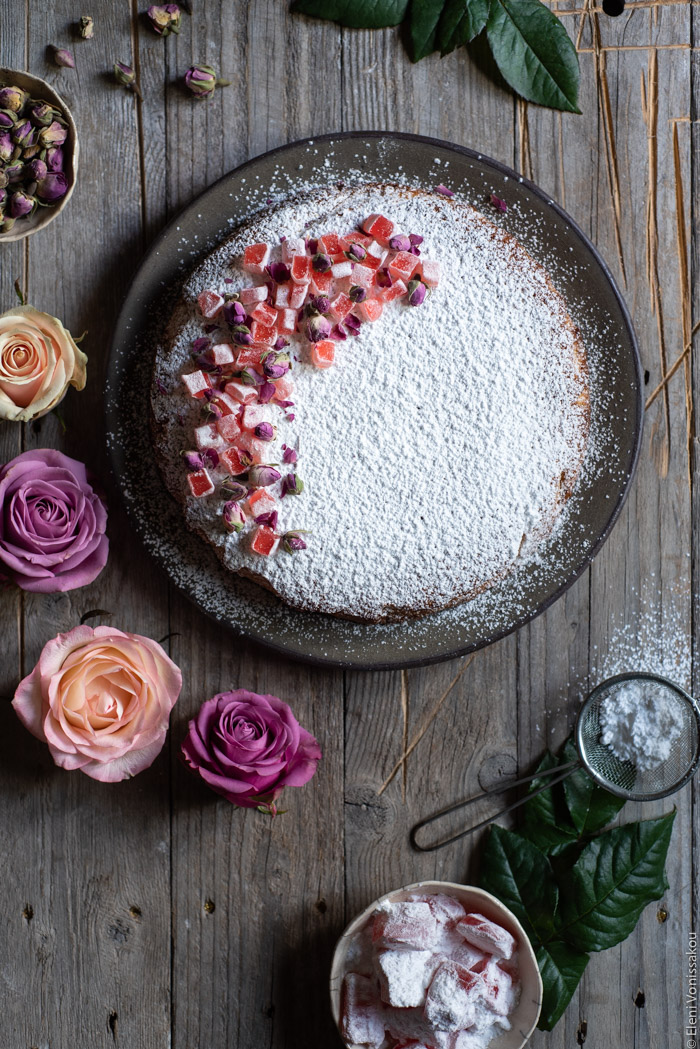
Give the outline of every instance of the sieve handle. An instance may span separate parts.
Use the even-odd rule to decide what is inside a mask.
[[[422,852],[436,851],[488,825],[498,818],[515,809],[566,778],[583,764],[579,761],[573,761],[547,770],[539,771],[506,784],[495,789],[483,792],[463,801],[458,802],[416,823],[410,831],[410,843],[415,850]],[[447,815],[470,805],[486,797],[495,796],[538,779],[548,778],[555,777],[542,786],[484,820],[450,837],[429,845],[420,845],[416,839],[417,834],[422,828],[435,822]]]

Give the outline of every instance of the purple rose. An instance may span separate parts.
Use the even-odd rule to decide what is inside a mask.
[[[45,593],[62,592],[82,587],[95,579],[107,562],[108,540],[105,534],[107,511],[102,499],[92,488],[85,466],[55,450],[44,449],[24,452],[0,469],[0,571],[24,590]]]
[[[301,786],[313,777],[322,752],[315,738],[299,725],[288,705],[275,696],[257,694],[241,689],[216,695],[205,702],[194,720],[190,721],[188,733],[182,745],[182,754],[186,763],[214,790],[238,806],[249,807],[267,806],[274,815],[273,803],[285,786]]]

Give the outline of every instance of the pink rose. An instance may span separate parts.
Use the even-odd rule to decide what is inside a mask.
[[[116,782],[135,775],[152,764],[164,744],[170,712],[180,693],[182,679],[180,671],[157,643],[148,638],[107,627],[81,626],[48,641],[34,670],[18,685],[13,702],[14,710],[27,729],[48,745],[55,764],[66,769],[80,769],[92,778],[105,782]]]
[[[274,814],[275,810],[272,804],[286,786],[301,786],[312,778],[322,755],[319,745],[313,736],[300,726],[288,705],[275,696],[258,694],[239,689],[214,696],[204,703],[195,719],[190,721],[188,733],[182,745],[182,754],[186,763],[213,789],[234,804],[245,807],[265,805]]]
[[[59,319],[28,306],[19,306],[0,315],[0,419],[26,421],[45,414],[56,406],[64,396],[69,383],[80,390],[85,387],[87,357],[78,347]]]
[[[24,590],[45,593],[72,590],[92,582],[103,569],[108,556],[108,540],[106,534],[107,510],[99,495],[93,490],[85,466],[55,450],[45,449],[22,453],[0,469],[0,571]]]

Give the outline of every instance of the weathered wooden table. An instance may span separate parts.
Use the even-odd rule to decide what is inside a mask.
[[[637,481],[614,533],[590,570],[541,619],[471,658],[405,672],[342,673],[286,662],[215,627],[172,590],[141,549],[110,491],[110,564],[90,588],[53,596],[0,593],[1,793],[0,1045],[5,1049],[166,1049],[339,1046],[326,1001],[332,944],[348,918],[387,889],[427,876],[470,881],[478,872],[478,840],[426,857],[411,852],[406,832],[418,816],[530,766],[546,745],[557,747],[568,733],[582,694],[609,670],[663,667],[690,688],[698,506],[694,401],[698,391],[689,353],[650,406]],[[635,0],[617,21],[602,14],[597,0],[562,0],[556,6],[581,55],[583,116],[561,115],[517,102],[463,52],[410,65],[396,32],[358,33],[288,15],[286,0],[196,0],[179,36],[162,42],[143,23],[136,0],[98,0],[83,11],[73,0],[0,0],[0,65],[29,69],[56,84],[75,113],[83,149],[76,195],[61,218],[29,241],[0,247],[0,309],[12,307],[16,277],[37,307],[59,315],[76,335],[88,328],[89,387],[64,402],[65,435],[53,414],[33,425],[0,427],[1,461],[32,447],[60,447],[108,477],[102,415],[103,382],[113,321],[140,255],[167,219],[225,171],[267,149],[307,135],[342,129],[393,129],[432,135],[474,147],[524,172],[564,205],[603,252],[622,288],[637,326],[650,394],[691,342],[698,295],[694,278],[700,247],[693,220],[700,187],[692,151],[700,86],[698,6],[681,0]],[[169,641],[185,680],[164,752],[150,770],[123,784],[107,785],[55,769],[45,748],[21,728],[8,704],[19,678],[31,669],[44,643],[95,607],[112,611],[112,625]],[[579,991],[553,1035],[534,1034],[532,1047],[683,1047],[688,936],[699,920],[700,800],[697,784],[674,799],[678,812],[668,862],[670,888],[662,904],[649,906],[626,944],[593,957]],[[176,758],[186,724],[205,697],[238,685],[283,696],[320,741],[325,756],[313,784],[285,796],[286,815],[274,820],[231,807],[191,779]],[[207,105],[184,96],[179,80],[192,61],[211,63],[233,82]],[[108,73],[116,59],[135,63],[144,103],[112,82]],[[48,60],[49,43],[73,47],[77,69],[59,71]],[[75,40],[73,27],[81,13],[95,16],[93,41]],[[418,735],[420,739],[386,790],[380,788]],[[646,817],[670,809],[672,801],[644,808]]]

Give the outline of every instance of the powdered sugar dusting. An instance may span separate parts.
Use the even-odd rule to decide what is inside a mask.
[[[278,243],[282,237],[352,229],[373,211],[388,215],[402,232],[423,235],[422,254],[442,262],[441,284],[418,309],[392,302],[377,324],[364,324],[360,336],[340,344],[334,368],[321,373],[308,362],[307,347],[297,340],[293,423],[281,416],[269,461],[281,462],[283,443],[298,450],[297,472],[304,482],[304,493],[281,501],[278,530],[310,529],[304,554],[261,558],[247,551],[246,537],[229,536],[221,525],[219,498],[189,501],[187,519],[219,548],[227,567],[259,573],[292,605],[375,620],[445,606],[475,594],[531,555],[561,509],[562,482],[571,485],[583,458],[587,405],[575,403],[584,387],[576,340],[563,303],[526,253],[473,210],[427,194],[412,195],[396,187],[361,187],[293,200],[255,221],[255,238]],[[160,358],[155,379],[173,392],[154,401],[157,417],[167,434],[169,487],[185,486],[179,452],[197,411],[176,382],[202,324],[194,319],[185,324],[168,359]],[[235,290],[250,280],[231,261],[252,238],[245,232],[209,257],[185,285],[185,298],[191,305],[203,289]]]

